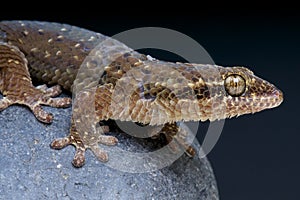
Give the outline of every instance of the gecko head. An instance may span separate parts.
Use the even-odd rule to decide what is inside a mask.
[[[253,113],[272,108],[279,106],[283,100],[283,93],[272,84],[267,81],[260,78],[254,75],[252,71],[244,67],[233,67],[231,68],[224,68],[220,69],[222,77],[225,91],[226,113],[227,117],[231,117],[249,113]]]
[[[180,114],[173,114],[178,118],[172,119],[166,117],[166,121],[176,121],[180,120],[189,121],[204,121],[209,120],[211,121],[239,116],[245,114],[254,113],[279,106],[283,100],[283,96],[282,92],[269,82],[258,77],[250,70],[244,67],[223,67],[215,65],[185,64],[177,63],[177,73],[164,72],[160,77],[168,77],[167,82],[171,83],[176,82],[176,84],[172,84],[162,91],[159,96],[160,97],[159,106],[164,107],[175,105],[173,109],[168,110],[168,112],[180,110]],[[154,68],[160,70],[162,68]],[[171,75],[175,76],[172,79]]]

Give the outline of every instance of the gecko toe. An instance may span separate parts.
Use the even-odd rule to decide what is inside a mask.
[[[179,148],[183,149],[186,154],[190,157],[194,157],[195,153],[196,155],[196,150],[185,140],[186,139],[179,136],[181,135],[174,135],[176,136],[172,136],[170,137],[174,139],[174,143],[178,144],[174,146],[178,146],[176,147]]]
[[[104,135],[100,135],[98,139],[99,143],[111,146],[114,145],[116,145],[118,143],[118,139],[116,137],[112,136]]]
[[[33,112],[37,119],[42,122],[47,123],[51,123],[53,120],[53,116],[52,114],[45,111],[42,109],[41,105],[51,106],[52,107],[63,108],[68,107],[71,105],[72,101],[71,99],[66,97],[58,98],[53,98],[49,97],[54,95],[52,90],[51,96],[48,92],[44,93],[40,90],[37,89],[30,97],[22,98],[25,99],[21,101],[21,104],[27,105]],[[59,87],[55,87],[58,88],[55,90],[59,89]],[[46,90],[50,90],[48,89],[50,88],[46,89]],[[58,93],[56,92],[54,92],[54,93]]]
[[[53,116],[52,114],[47,112],[43,110],[41,106],[37,104],[38,105],[30,106],[30,108],[37,119],[42,122],[47,123],[51,123],[53,120]]]
[[[71,99],[66,97],[61,97],[63,98],[47,98],[42,100],[41,104],[53,107],[61,108],[65,108],[70,106],[72,102],[72,100]]]
[[[55,97],[59,95],[59,93],[60,95],[62,91],[60,86],[58,85],[56,85],[52,87],[48,88],[46,84],[38,86],[36,88],[44,93],[46,96],[51,97]]]
[[[63,138],[59,138],[52,141],[50,145],[51,148],[56,149],[58,150],[63,148],[71,144],[70,141],[69,137],[65,137]]]
[[[194,157],[194,156],[196,153],[196,151],[191,145],[187,144],[187,142],[183,140],[176,138],[175,137],[176,142],[180,144],[179,145],[183,148],[184,148],[186,154],[190,157]]]
[[[175,154],[180,153],[180,149],[179,145],[175,142],[170,142],[168,145],[168,147],[173,154]]]
[[[177,154],[182,152],[182,151],[186,153],[189,157],[194,157],[195,153],[196,155],[196,150],[190,145],[185,142],[186,141],[178,140],[177,138],[173,138],[174,141],[168,143],[168,147],[173,154]]]
[[[166,124],[163,129],[161,133],[165,136],[166,140],[167,140],[168,146],[171,152],[176,154],[178,153],[185,152],[189,157],[193,157],[196,153],[196,151],[191,145],[191,139],[191,135],[183,129],[178,127],[176,123],[172,124]]]
[[[104,133],[108,133],[110,130],[108,125],[101,125],[97,127],[96,126],[97,132],[98,133],[103,134]]]
[[[108,160],[108,156],[107,152],[106,152],[102,149],[100,148],[96,145],[95,145],[91,147],[91,149],[93,153],[98,159],[99,160],[102,162],[107,162]]]
[[[83,166],[85,162],[85,149],[80,148],[76,148],[76,152],[74,158],[72,162],[73,166],[79,168]]]
[[[186,149],[186,154],[190,157],[194,157],[196,155],[196,151],[194,147],[190,146]]]

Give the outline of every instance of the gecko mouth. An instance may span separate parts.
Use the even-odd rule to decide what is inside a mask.
[[[264,94],[264,95],[260,97],[258,101],[256,101],[256,102],[252,108],[252,113],[260,111],[265,109],[269,109],[277,107],[283,102],[283,93],[277,88],[269,92]]]
[[[272,98],[275,103],[274,102],[274,107],[276,107],[280,105],[283,101],[283,95],[282,91],[281,91],[278,89],[277,89],[273,91],[271,95]]]

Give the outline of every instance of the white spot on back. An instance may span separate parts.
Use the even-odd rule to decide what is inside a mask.
[[[56,56],[58,56],[62,54],[62,52],[61,51],[57,51],[56,54]]]
[[[24,30],[23,32],[26,37],[29,33],[27,30]]]
[[[35,52],[39,49],[35,47],[36,48],[33,48],[29,51],[34,52]]]
[[[47,51],[45,51],[45,56],[43,57],[47,58],[51,56],[51,54]]]
[[[23,44],[23,40],[19,38],[18,39],[19,43]]]

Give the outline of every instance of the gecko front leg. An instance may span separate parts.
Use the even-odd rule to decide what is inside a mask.
[[[186,130],[179,126],[178,125],[177,123],[166,123],[160,132],[160,134],[163,134],[167,140],[169,149],[174,153],[176,153],[180,151],[180,149],[183,149],[186,154],[191,157],[193,157],[196,153],[196,151],[187,140],[189,132],[188,134],[187,130]],[[174,141],[174,142],[171,141],[175,140]]]
[[[61,149],[69,145],[73,145],[76,149],[76,152],[74,157],[72,163],[75,167],[80,167],[84,165],[85,161],[85,150],[90,149],[93,153],[100,161],[104,162],[108,162],[108,156],[107,152],[100,148],[99,144],[109,145],[109,146],[117,144],[118,141],[116,137],[107,135],[104,134],[110,131],[106,126],[99,126],[99,121],[108,119],[109,111],[109,106],[111,102],[112,84],[106,84],[104,85],[99,85],[94,92],[94,89],[81,92],[77,95],[74,105],[73,111],[72,122],[69,135],[65,137],[53,140],[50,146],[54,149]]]
[[[85,161],[85,150],[90,149],[98,159],[103,162],[108,161],[108,154],[98,144],[110,145],[109,146],[117,144],[117,138],[113,136],[105,135],[108,131],[107,127],[102,126],[97,128],[99,122],[111,118],[111,114],[114,109],[111,106],[112,102],[113,84],[105,84],[103,85],[98,85],[97,88],[80,92],[76,97],[73,109],[72,123],[69,135],[65,137],[53,140],[50,146],[54,149],[61,149],[69,145],[75,146],[76,152],[72,164],[76,167],[80,167],[84,165]],[[175,154],[185,152],[190,156],[193,157],[196,152],[186,139],[188,138],[188,134],[186,130],[174,123],[166,123],[158,133],[165,135],[167,142],[169,143],[168,148]]]
[[[5,96],[0,101],[0,111],[3,110],[9,106],[15,104],[21,104],[26,106],[30,108],[38,120],[45,123],[52,123],[53,117],[51,113],[46,112],[42,109],[41,105],[45,105],[55,107],[67,107],[71,105],[71,98],[53,98],[61,93],[61,89],[58,85],[53,87],[49,88],[45,85],[38,87],[34,87],[31,80],[27,65],[27,60],[22,52],[18,48],[5,43],[0,43],[0,92]]]

